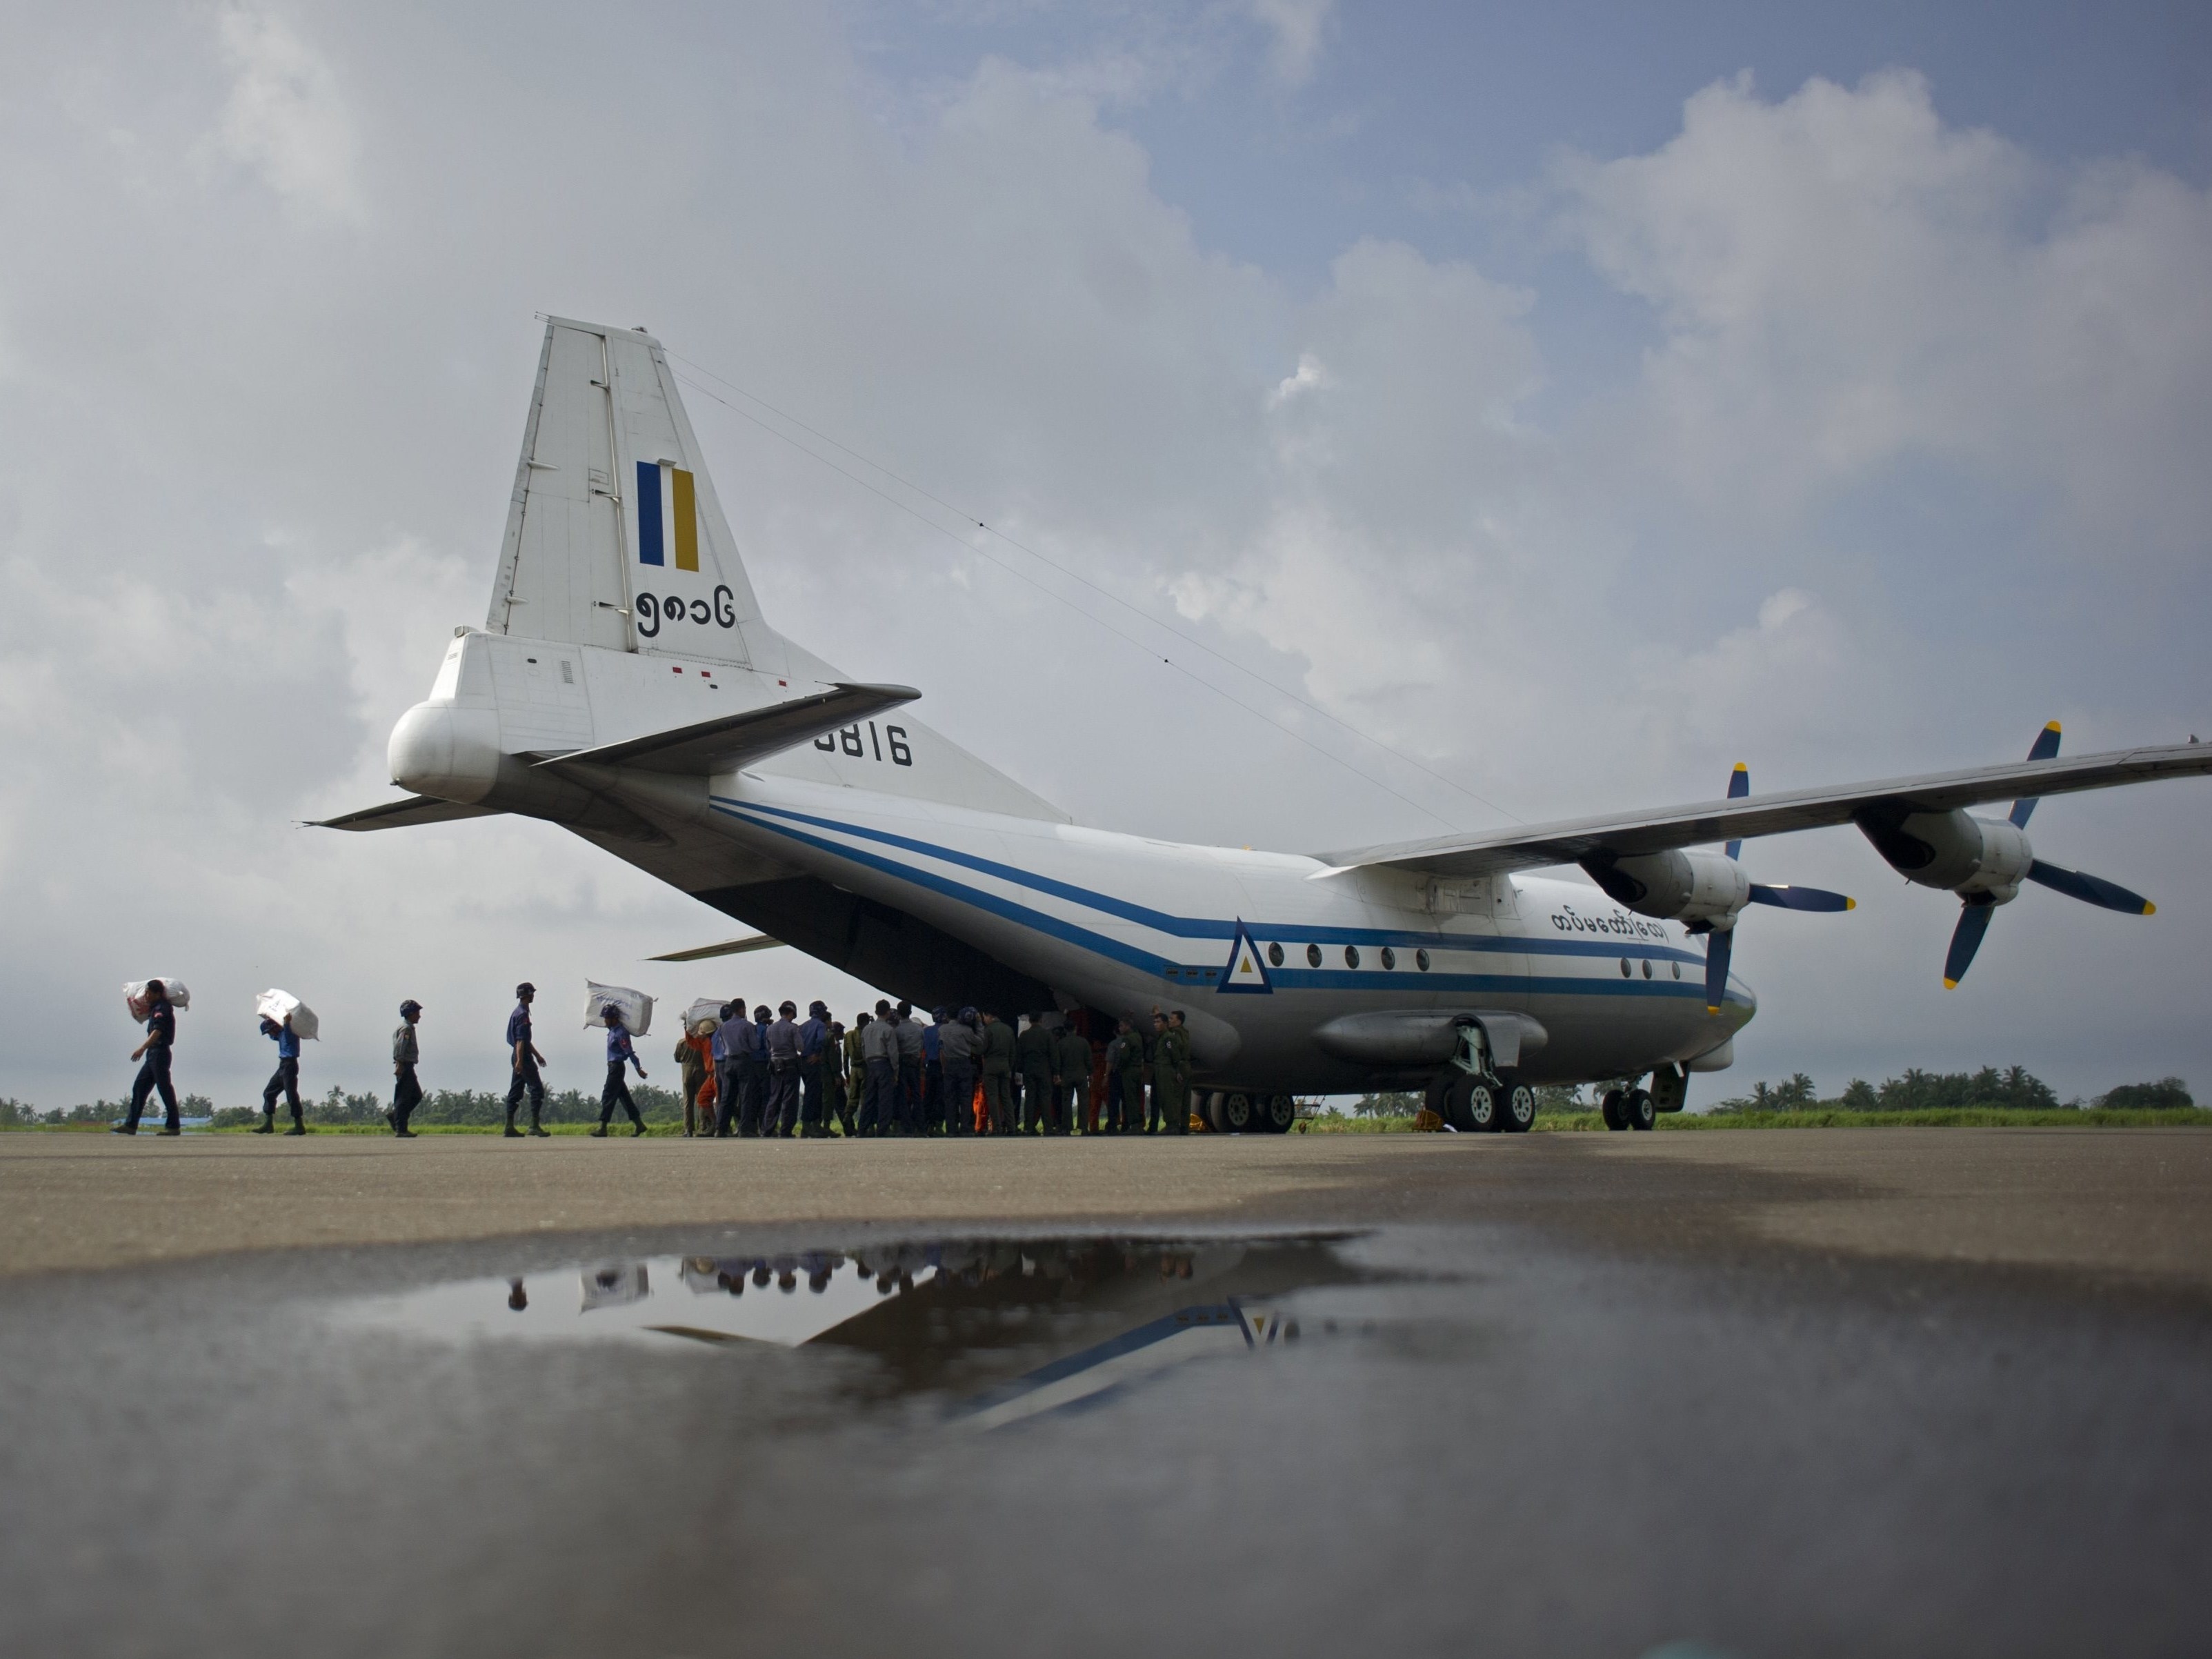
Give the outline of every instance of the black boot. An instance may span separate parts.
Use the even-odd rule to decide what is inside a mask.
[[[541,1127],[538,1109],[533,1105],[532,1112],[529,1134],[533,1137],[541,1138],[550,1138],[549,1133]]]
[[[588,1132],[589,1138],[605,1138],[607,1133],[607,1125],[603,1121]]]
[[[273,1110],[265,1112],[263,1122],[251,1132],[260,1134],[266,1134],[273,1133],[274,1120]]]
[[[641,1137],[647,1133],[646,1125],[641,1121],[634,1121],[633,1133],[633,1138]]]
[[[515,1106],[510,1105],[507,1108],[503,1138],[524,1138],[515,1127]]]

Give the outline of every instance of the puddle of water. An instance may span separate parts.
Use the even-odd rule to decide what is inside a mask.
[[[948,1239],[757,1255],[654,1257],[585,1263],[564,1271],[453,1281],[340,1304],[329,1316],[343,1328],[454,1342],[491,1340],[616,1343],[671,1352],[709,1348],[738,1355],[777,1350],[823,1358],[823,1367],[874,1397],[935,1394],[974,1427],[1000,1427],[1134,1386],[1192,1360],[1283,1347],[1300,1340],[1295,1292],[1372,1278],[1344,1258],[1340,1237],[1237,1241]]]

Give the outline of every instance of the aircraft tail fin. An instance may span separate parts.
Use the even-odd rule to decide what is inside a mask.
[[[694,657],[750,667],[775,661],[778,643],[767,629],[659,343],[641,331],[549,319],[486,627],[492,633],[631,651],[658,643]]]

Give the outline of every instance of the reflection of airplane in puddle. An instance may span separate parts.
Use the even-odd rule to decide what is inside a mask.
[[[465,1281],[356,1305],[348,1321],[459,1336],[600,1338],[840,1351],[874,1360],[861,1376],[841,1370],[836,1387],[870,1395],[946,1394],[969,1402],[966,1421],[991,1428],[1085,1401],[1205,1355],[1248,1352],[1295,1339],[1297,1324],[1277,1305],[1291,1291],[1359,1279],[1328,1239],[1183,1242],[1083,1239],[890,1243],[853,1249],[727,1257],[661,1258],[597,1265],[583,1270],[581,1305],[526,1295],[516,1279]]]

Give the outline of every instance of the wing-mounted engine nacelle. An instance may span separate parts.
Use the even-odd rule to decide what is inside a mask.
[[[2008,822],[1984,819],[1957,811],[1891,816],[1863,815],[1856,822],[1884,860],[1912,883],[1968,896],[1986,896],[1986,902],[2005,903],[2015,897],[2034,860],[2025,831]]]
[[[1723,853],[1707,849],[1675,849],[1652,854],[1620,858],[1601,854],[1583,860],[1581,866],[1610,897],[1637,914],[1663,920],[1685,921],[1701,930],[1727,929],[1750,899],[1750,883],[1741,865]]]

